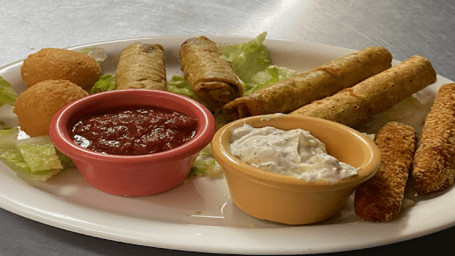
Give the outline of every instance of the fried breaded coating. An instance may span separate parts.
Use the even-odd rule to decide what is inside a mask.
[[[13,111],[17,116],[20,128],[31,136],[49,135],[48,134],[50,122],[55,113],[68,103],[82,97],[83,97],[89,94],[79,86],[67,80],[45,80],[34,85],[23,92],[17,97],[15,106]]]
[[[417,141],[417,136],[413,127],[397,122],[389,122],[380,129],[375,140],[375,142],[380,150],[382,159],[381,160],[382,164],[375,175],[369,180],[361,185],[356,189],[354,203],[356,215],[368,221],[377,222],[382,222],[389,221],[397,217],[401,211],[402,203],[411,165],[415,150]]]
[[[296,110],[289,114],[296,115],[308,116],[327,119],[350,126],[355,126],[362,121],[367,119],[392,107],[398,103],[436,81],[436,72],[429,60],[421,56],[415,55],[404,61],[349,88],[343,90],[331,96],[315,101]]]
[[[100,65],[93,58],[79,52],[64,49],[52,48],[44,48],[39,51],[30,55],[25,59],[21,68],[21,76],[24,83],[29,87],[30,87],[39,82],[47,80],[57,80],[61,79],[68,80],[80,86],[85,89],[90,88],[99,78],[102,73]]]
[[[361,50],[335,59],[289,78],[273,84],[270,84],[256,91],[249,95],[238,98],[226,104],[223,108],[223,114],[227,120],[233,120],[252,115],[257,115],[275,113],[287,113],[314,101],[331,95],[343,89],[351,87],[363,80],[379,73],[391,67],[392,55],[385,47],[373,46]]]
[[[442,85],[430,110],[425,119],[419,146],[414,157],[412,175],[416,192],[420,194],[424,194],[445,189],[453,185],[455,176],[455,83]]]
[[[215,112],[220,111],[223,105],[242,95],[243,88],[240,81],[232,68],[228,62],[221,58],[222,53],[215,42],[204,36],[188,38],[181,45],[179,55],[181,66],[184,76],[187,80],[200,101],[204,103],[209,109]]]
[[[166,90],[167,88],[164,50],[162,46],[158,44],[144,44],[137,42],[124,48],[121,53],[116,71],[116,85],[117,89],[141,88],[148,89]]]

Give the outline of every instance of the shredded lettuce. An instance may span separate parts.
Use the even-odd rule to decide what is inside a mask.
[[[102,74],[98,80],[93,86],[90,90],[89,93],[91,94],[108,91],[116,89],[115,81],[115,77],[111,74]],[[84,48],[78,52],[89,56],[93,58],[98,62],[102,62],[106,60],[108,56],[105,52],[104,48],[96,47],[87,47],[89,48]]]
[[[198,100],[188,81],[182,76],[177,75],[173,75],[169,81],[167,83],[167,87],[168,91],[180,94],[189,97],[193,99]]]
[[[61,171],[60,169],[51,170],[35,171],[36,172],[31,171],[30,167],[25,163],[24,159],[19,150],[11,148],[1,153],[0,157],[8,167],[20,174],[24,175],[32,179],[44,182],[48,180],[55,175]]]
[[[7,104],[13,106],[15,105],[15,103],[17,95],[16,93],[9,82],[2,77],[0,75],[0,107],[5,104]]]
[[[111,74],[102,74],[99,79],[93,86],[90,90],[90,94],[91,94],[108,91],[116,89],[115,78],[116,77]]]
[[[264,41],[267,34],[268,33],[264,32],[251,41],[244,43],[225,45],[220,45],[219,47],[224,55],[220,56],[231,65],[237,76],[241,79],[243,88],[243,95],[247,95],[254,91],[259,89],[269,84],[275,83],[292,76],[296,74],[296,71],[291,69],[271,64],[270,54],[267,48],[264,44]]]
[[[223,169],[221,166],[214,158],[211,151],[211,145],[209,144],[202,150],[201,150],[193,163],[189,176],[189,177],[200,176],[207,176],[211,178],[219,178],[223,176]]]
[[[35,137],[27,139],[22,140],[18,140],[16,146],[19,150],[25,162],[29,167],[32,172],[38,171],[42,171],[52,169],[52,170],[59,169],[63,169],[63,166],[58,157],[55,148],[51,142],[48,136],[43,136],[41,137]]]
[[[0,152],[15,145],[15,144],[17,140],[18,130],[17,128],[12,128],[8,127],[2,122],[0,122],[1,126],[0,133]]]
[[[16,127],[9,129],[4,129],[0,130],[0,159],[13,170],[17,172],[25,175],[35,180],[46,181],[53,176],[62,170],[73,166],[71,160],[56,150],[48,136],[41,136],[18,140],[17,137],[19,131]]]
[[[0,137],[4,131],[5,132],[4,130],[7,130],[12,128],[6,124],[4,124],[6,123],[0,120]]]
[[[87,48],[83,48],[80,52],[93,58],[98,62],[102,62],[108,58],[106,57],[108,57],[103,48],[97,47],[89,47]]]
[[[222,45],[218,45],[219,49],[223,52],[221,58],[227,61],[232,67],[237,76],[244,82],[247,83],[251,82],[251,77],[259,72],[265,70],[270,64],[271,66],[270,54],[267,48],[264,44],[264,41],[268,33],[263,32],[254,39],[250,41],[245,43]]]
[[[268,84],[272,84],[296,74],[294,70],[274,65],[271,65],[270,54],[267,48],[264,44],[264,41],[267,34],[266,31],[249,42],[229,45],[220,45],[219,47],[223,53],[222,58],[226,60],[233,68],[235,72],[242,82],[244,94],[242,95],[247,95],[254,91],[259,89]]]
[[[274,65],[270,65],[264,70],[259,72],[252,76],[249,83],[243,85],[244,89],[244,95],[247,95],[254,91],[259,89],[269,84],[273,84],[290,77],[295,75],[297,72],[294,70]]]

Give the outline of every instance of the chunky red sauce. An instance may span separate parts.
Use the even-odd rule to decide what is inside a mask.
[[[118,110],[91,116],[83,119],[74,125],[72,132],[73,139],[78,145],[91,150],[110,154],[123,155],[137,155],[155,153],[160,152],[174,148],[190,140],[194,135],[196,131],[197,119],[179,113],[157,108],[140,107],[123,110]]]

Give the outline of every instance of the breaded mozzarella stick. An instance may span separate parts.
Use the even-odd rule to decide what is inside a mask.
[[[420,145],[416,152],[413,162],[413,169],[412,173],[415,191],[421,194],[425,194],[436,191],[442,190],[453,185],[455,176],[455,83],[441,85],[433,105],[426,117],[420,140]]]
[[[369,180],[358,187],[355,193],[354,205],[356,214],[367,221],[380,222],[390,221],[398,216],[401,210],[404,193],[409,173],[417,142],[417,136],[413,127],[396,122],[389,122],[380,129],[376,137],[375,141],[381,153],[382,160],[382,165],[375,175]]]

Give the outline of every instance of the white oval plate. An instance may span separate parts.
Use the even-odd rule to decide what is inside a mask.
[[[180,250],[221,253],[256,254],[296,254],[334,252],[366,248],[393,243],[421,236],[453,226],[455,222],[455,209],[451,203],[455,195],[455,189],[425,197],[416,197],[412,191],[407,192],[406,206],[398,219],[388,223],[369,223],[358,218],[354,213],[351,199],[340,213],[330,220],[318,224],[302,226],[287,226],[258,220],[244,213],[233,205],[224,179],[194,178],[172,190],[155,196],[129,198],[110,195],[99,191],[88,185],[76,170],[65,171],[45,183],[31,181],[20,177],[0,161],[0,207],[27,218],[56,227],[91,236],[140,245]],[[325,45],[277,40],[266,40],[266,44],[270,50],[275,64],[302,71],[349,53],[354,50]],[[181,73],[178,60],[179,45],[190,36],[139,38],[83,45],[71,48],[75,50],[93,46],[104,48],[109,57],[102,65],[103,73],[114,73],[119,54],[125,46],[135,41],[163,44],[166,54],[167,77]],[[372,132],[391,117],[398,116],[398,120],[412,125],[419,131],[426,113],[440,85],[452,82],[438,75],[438,82],[415,95],[424,100],[424,105],[413,99],[412,104],[401,104],[365,123],[365,131]],[[10,82],[19,93],[26,87],[21,81],[20,72],[22,61],[0,68],[0,75]],[[0,119],[11,125],[18,125],[10,106],[2,106],[0,110]],[[247,42],[247,38],[214,37],[209,37],[218,43],[230,43]]]

